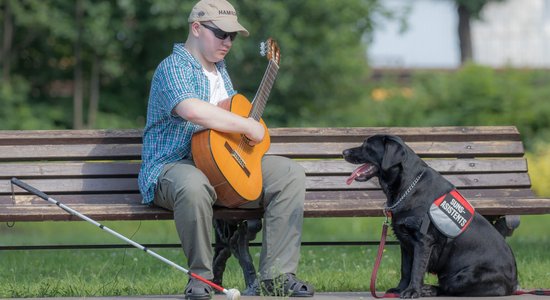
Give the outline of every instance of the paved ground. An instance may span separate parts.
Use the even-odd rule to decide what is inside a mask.
[[[364,299],[374,299],[369,292],[340,292],[338,293],[317,293],[313,298],[285,298],[288,299],[293,299],[297,300],[301,299],[306,300],[341,300]],[[170,299],[174,300],[179,299],[183,299],[183,296],[179,295],[167,295],[165,296],[135,296],[113,297],[99,297],[85,298],[89,300],[153,300]],[[544,297],[532,295],[523,295],[519,296],[496,297],[476,298],[470,297],[466,299],[477,299],[494,300],[498,299],[517,300],[544,300]],[[281,299],[283,298],[271,297],[247,296],[242,296],[241,300],[261,300]],[[467,298],[449,297],[439,297],[435,298],[420,298],[423,300],[463,300]],[[82,298],[32,298],[28,300],[34,299],[55,300],[53,299],[66,300],[84,299]],[[215,295],[213,300],[225,300],[228,298],[224,295]]]

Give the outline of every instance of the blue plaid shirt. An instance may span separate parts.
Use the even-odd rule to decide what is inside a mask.
[[[192,134],[201,128],[177,115],[173,111],[177,104],[187,99],[194,98],[209,102],[209,81],[203,71],[202,65],[184,48],[184,44],[174,44],[173,53],[161,62],[155,72],[152,80],[147,112],[147,120],[143,136],[142,163],[138,178],[139,186],[143,199],[143,203],[151,203],[154,198],[158,178],[165,164],[173,162],[190,157],[191,143]],[[216,64],[217,69],[222,75],[227,92],[230,97],[236,94],[226,69],[225,62],[221,61]]]

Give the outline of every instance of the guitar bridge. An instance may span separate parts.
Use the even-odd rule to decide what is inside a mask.
[[[226,141],[224,145],[231,155],[239,165],[243,171],[247,176],[248,177],[250,177],[250,172],[247,168],[245,163],[239,154],[232,148],[231,147],[227,141]]]

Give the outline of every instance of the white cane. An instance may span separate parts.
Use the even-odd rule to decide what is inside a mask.
[[[226,294],[228,300],[234,300],[240,299],[240,292],[236,289],[226,289],[198,275],[193,273],[177,264],[167,259],[151,250],[136,242],[103,225],[54,199],[50,197],[46,194],[14,177],[13,177],[10,182],[49,202],[58,206],[67,212],[93,224],[101,229],[106,231],[126,242],[138,248],[168,264],[185,273],[189,276],[205,283],[217,290]]]

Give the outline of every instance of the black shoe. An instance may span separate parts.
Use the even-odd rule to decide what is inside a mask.
[[[290,273],[286,273],[275,278],[276,279],[264,280],[261,282],[260,287],[257,291],[256,295],[268,296],[285,297],[312,297],[314,294],[314,289],[312,285],[308,283],[302,281],[297,278],[294,274]]]
[[[213,291],[211,286],[199,280],[194,278],[190,278],[185,289],[185,299],[196,300],[207,300],[212,298]]]

